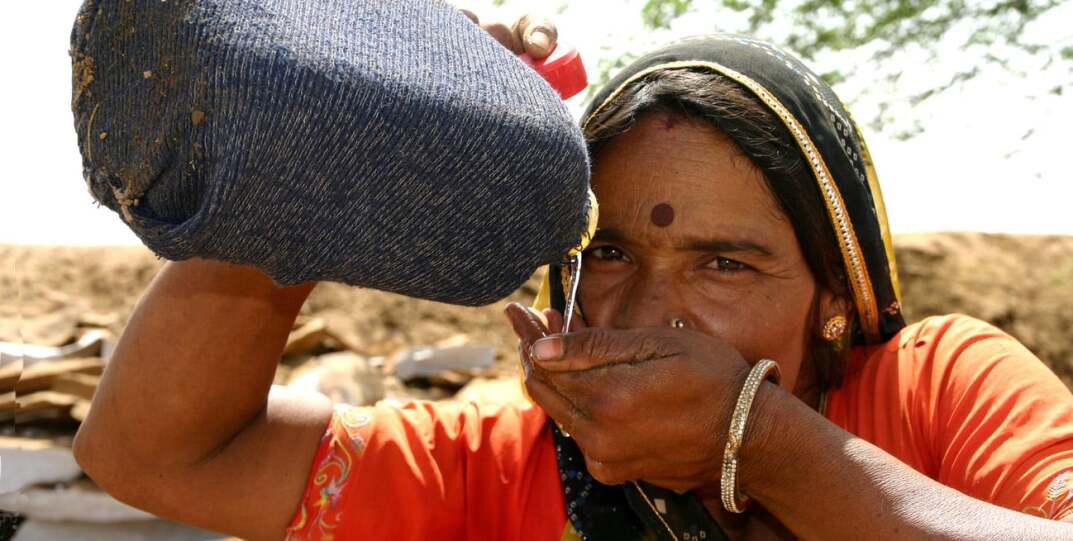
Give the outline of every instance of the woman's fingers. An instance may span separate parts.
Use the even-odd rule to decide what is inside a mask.
[[[462,8],[458,9],[468,18],[487,32],[504,46],[516,54],[526,53],[535,60],[547,57],[554,49],[557,43],[558,35],[557,27],[548,18],[531,14],[524,14],[509,25],[502,22],[490,20],[482,22],[479,16],[472,10]]]
[[[513,330],[516,335],[526,346],[536,340],[548,335],[548,330],[541,318],[537,312],[518,303],[510,303],[505,310],[506,315],[512,326]]]
[[[544,335],[550,334],[550,330],[549,323],[544,312],[538,310],[530,306],[525,309],[530,313],[532,320],[536,322]]]
[[[547,327],[550,334],[560,333],[563,332],[563,315],[557,310],[549,308],[543,311],[544,318],[547,323]],[[575,311],[570,327],[570,332],[576,332],[587,328],[587,325],[579,312]]]
[[[547,326],[550,333],[562,333],[563,317],[561,313],[554,309],[548,308],[543,311],[544,318],[547,322]]]
[[[511,27],[502,22],[490,21],[479,23],[479,26],[504,46],[515,54],[520,54],[525,51],[521,39]]]
[[[533,58],[538,59],[547,57],[556,46],[558,35],[557,27],[547,18],[530,14],[526,14],[515,21],[512,28],[516,41],[521,44],[522,50]]]
[[[587,328],[587,324],[585,323],[584,318],[580,312],[576,310],[572,319],[570,327],[570,332],[576,332]]]
[[[662,329],[643,329],[617,330],[602,328],[583,328],[568,334],[555,334],[535,341],[530,348],[530,356],[546,370],[555,372],[566,371],[578,371],[616,364],[639,362],[669,357],[675,355],[674,344]]]
[[[479,17],[472,11],[468,9],[463,8],[459,8],[460,11],[475,24],[480,24]]]
[[[569,332],[576,332],[587,328],[587,324],[585,322],[580,310],[575,310],[570,326]],[[558,325],[558,330],[552,332],[562,332],[563,321],[563,317],[561,313],[553,309],[545,310],[546,316],[549,311],[555,314],[559,318],[557,319]]]
[[[545,410],[548,416],[557,422],[561,429],[569,433],[574,430],[586,430],[591,429],[591,423],[584,412],[571,401],[546,381],[541,378],[538,372],[529,373],[525,380],[526,389],[530,397]]]

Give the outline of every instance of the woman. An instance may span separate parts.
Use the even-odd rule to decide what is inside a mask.
[[[588,539],[941,538],[1068,539],[1073,462],[1073,396],[1025,348],[997,329],[960,315],[904,325],[897,299],[897,282],[878,188],[864,144],[836,97],[798,61],[765,44],[739,37],[717,36],[684,41],[641,58],[600,91],[583,122],[593,156],[593,187],[601,204],[599,229],[585,251],[576,322],[559,335],[571,281],[563,269],[553,268],[541,298],[553,307],[539,313],[514,305],[507,312],[521,341],[528,394],[538,407],[482,408],[472,404],[418,404],[353,408],[278,388],[266,393],[289,327],[312,285],[280,289],[256,271],[201,260],[167,265],[133,316],[76,442],[76,455],[91,476],[117,497],[161,515],[250,538],[328,539]],[[161,348],[160,343],[196,343],[196,347]]]
[[[912,537],[1069,538],[1066,525],[1030,526],[1026,517],[981,502],[1058,520],[1071,516],[1070,469],[1073,465],[1073,403],[1067,390],[1021,345],[995,328],[963,316],[933,318],[905,327],[897,297],[897,278],[878,187],[864,143],[834,94],[795,59],[766,44],[732,35],[686,40],[640,58],[597,95],[583,122],[594,164],[593,187],[601,204],[600,227],[586,252],[579,302],[591,331],[545,338],[538,322],[514,321],[536,363],[526,383],[530,394],[572,437],[555,432],[561,471],[582,471],[582,479],[565,482],[573,526],[594,537],[627,538],[646,528],[691,539],[720,527],[733,537],[795,534],[806,538]],[[727,427],[749,365],[764,358],[779,361],[784,392],[769,382],[756,394],[738,457],[737,490],[758,500],[744,517],[727,511],[720,494]],[[683,500],[638,480],[680,491],[694,490],[719,526],[710,525],[691,497]],[[598,506],[569,496],[587,492],[605,500]],[[648,501],[663,500],[658,513],[645,513]],[[563,288],[550,288],[551,299],[561,302]],[[635,523],[616,509],[632,507]],[[611,492],[603,486],[623,483],[626,488]]]

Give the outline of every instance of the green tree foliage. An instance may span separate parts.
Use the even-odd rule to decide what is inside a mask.
[[[1049,95],[1063,96],[1073,85],[1073,22],[1053,24],[1066,0],[614,0],[491,0],[494,5],[510,4],[520,9],[552,4],[562,16],[579,3],[599,1],[615,12],[637,10],[646,34],[617,34],[596,52],[586,54],[591,82],[588,96],[645,50],[687,32],[729,32],[751,35],[779,45],[804,58],[821,77],[832,85],[870,127],[898,138],[907,138],[921,132],[923,120],[915,107],[985,73],[1029,80],[1036,89],[1035,95],[1023,96],[1030,100]],[[1059,37],[1038,35],[1034,22],[1067,29]]]
[[[731,31],[753,35],[781,45],[803,57],[814,66],[839,65],[835,62],[815,62],[818,58],[851,50],[866,51],[874,69],[887,83],[896,84],[903,74],[902,69],[883,69],[885,65],[906,65],[898,57],[909,51],[924,55],[927,64],[952,47],[970,54],[971,62],[936,76],[933,84],[908,96],[909,103],[915,105],[974,78],[990,66],[997,66],[1023,78],[1032,75],[1024,69],[1050,69],[1060,62],[1070,74],[1065,83],[1041,89],[1041,94],[1050,93],[1060,95],[1073,84],[1073,46],[1068,37],[1061,43],[1036,41],[1030,31],[1032,23],[1055,11],[1065,0],[646,0],[640,14],[645,26],[653,30],[670,29],[677,19],[689,16],[700,8],[716,8],[719,12],[736,15],[737,27],[726,28],[714,23],[712,30]],[[855,69],[842,67],[821,72],[821,77],[836,86],[854,75]],[[598,70],[601,76],[630,60],[623,58],[604,63]],[[874,124],[881,124],[891,104],[880,99]],[[914,129],[897,135],[912,136]]]
[[[739,31],[772,39],[769,27],[779,18],[783,23],[777,41],[810,61],[824,51],[839,51],[868,46],[874,48],[873,60],[882,61],[910,46],[918,46],[935,54],[934,44],[958,30],[965,34],[961,44],[965,48],[987,49],[980,59],[989,62],[1003,63],[1004,57],[989,53],[994,47],[1019,49],[1028,53],[1046,56],[1048,60],[1073,59],[1073,46],[1060,47],[1053,44],[1035,42],[1025,31],[1028,25],[1061,4],[1063,0],[804,0],[793,5],[781,0],[713,0],[724,8],[747,15],[748,25]],[[647,0],[641,15],[646,26],[654,29],[669,28],[674,20],[688,13],[694,6],[693,0]]]

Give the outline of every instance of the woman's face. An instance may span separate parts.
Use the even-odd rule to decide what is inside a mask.
[[[617,328],[668,326],[672,319],[684,319],[687,328],[720,338],[733,346],[751,363],[767,357],[779,361],[785,387],[796,390],[816,302],[830,302],[821,295],[800,249],[793,228],[769,192],[762,174],[729,138],[705,122],[676,114],[650,113],[640,117],[633,128],[605,145],[595,158],[592,182],[600,205],[599,229],[585,254],[579,299],[588,325]]]

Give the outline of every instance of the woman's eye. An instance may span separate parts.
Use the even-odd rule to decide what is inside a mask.
[[[735,260],[723,257],[717,257],[708,265],[711,267],[722,272],[735,272],[749,269],[750,267],[745,264]]]
[[[613,246],[600,246],[587,251],[587,254],[594,259],[602,261],[625,261],[627,258],[623,251]]]

